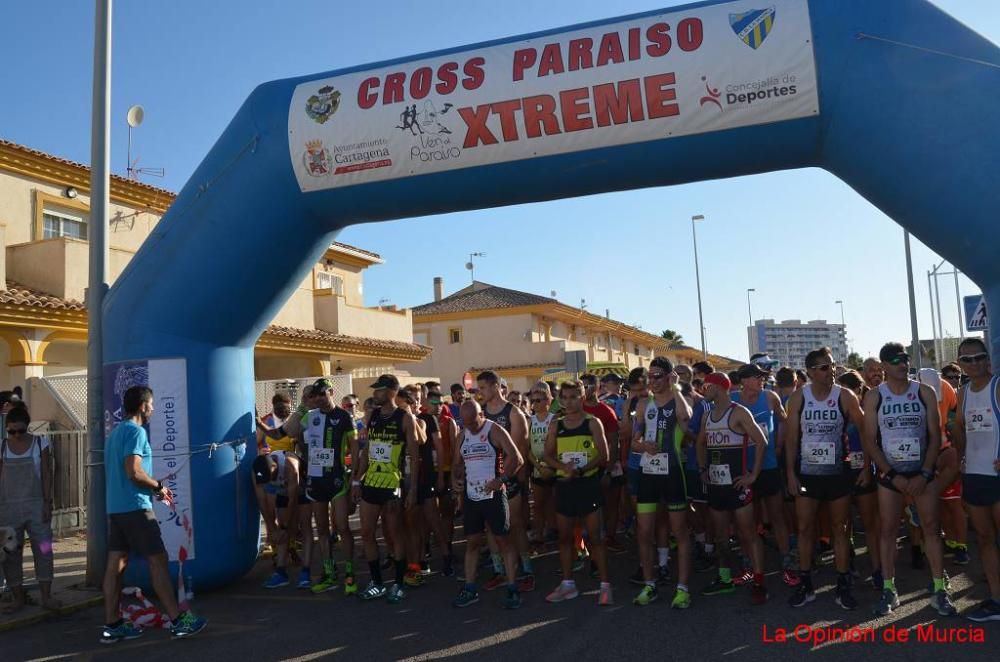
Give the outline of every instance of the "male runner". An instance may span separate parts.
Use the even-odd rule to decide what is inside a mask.
[[[530,401],[533,412],[530,419],[530,452],[524,457],[531,468],[531,489],[535,512],[533,537],[535,545],[545,545],[550,524],[555,531],[554,487],[556,482],[555,471],[544,462],[545,444],[550,426],[557,417],[550,410],[552,395],[547,384],[539,380],[530,391]]]
[[[578,381],[566,381],[559,386],[559,397],[564,414],[549,430],[545,448],[545,462],[556,469],[557,478],[556,495],[556,516],[559,533],[560,560],[563,582],[545,598],[549,602],[560,602],[578,597],[578,592],[572,576],[574,549],[574,531],[577,521],[582,520],[588,534],[591,556],[596,565],[600,581],[598,604],[605,607],[614,603],[608,577],[607,552],[602,535],[602,500],[599,471],[608,461],[608,447],[601,422],[583,411],[583,384]]]
[[[318,594],[335,589],[338,584],[330,527],[330,504],[332,501],[335,524],[343,539],[345,551],[345,596],[357,593],[353,570],[353,536],[348,523],[349,509],[348,499],[349,473],[344,464],[347,453],[355,436],[354,420],[350,413],[334,405],[333,386],[329,379],[319,379],[313,384],[314,402],[318,407],[306,413],[301,422],[303,430],[300,436],[302,455],[306,460],[306,479],[305,492],[315,519],[322,565],[322,578],[312,586],[313,593]],[[311,526],[305,533],[311,538]]]
[[[275,504],[276,514],[269,511],[269,505],[265,505],[264,520],[268,528],[273,521],[278,530],[268,530],[268,538],[276,542],[276,570],[262,586],[267,589],[274,589],[289,585],[287,568],[290,542],[295,539],[297,530],[301,530],[304,534],[303,557],[297,587],[303,589],[311,588],[310,563],[312,542],[311,527],[311,510],[301,482],[300,458],[293,452],[275,451],[269,454],[258,456],[253,462],[254,487],[258,502],[268,503],[263,497],[266,485],[274,486],[276,494]]]
[[[360,515],[364,548],[372,578],[361,595],[364,600],[379,599],[387,594],[383,585],[375,531],[379,517],[383,514],[385,527],[393,533],[393,554],[395,561],[395,582],[388,592],[388,601],[396,604],[404,598],[403,585],[406,568],[405,537],[400,527],[401,513],[401,497],[405,498],[407,508],[415,505],[417,496],[417,480],[410,480],[406,495],[402,495],[404,472],[404,456],[408,458],[410,467],[417,467],[419,462],[417,443],[416,420],[413,415],[397,407],[395,399],[400,387],[398,379],[392,374],[382,374],[372,386],[375,407],[367,426],[367,450],[360,455],[357,442],[352,443],[352,456],[358,458],[357,474],[352,481],[352,497],[361,502]]]
[[[691,606],[688,584],[692,559],[690,539],[687,526],[687,494],[681,447],[683,432],[690,420],[691,410],[683,396],[673,364],[665,357],[654,357],[649,368],[650,397],[638,405],[638,424],[632,440],[632,448],[642,450],[637,509],[639,552],[645,584],[633,603],[637,605],[647,605],[658,598],[653,553],[654,533],[661,504],[668,512],[669,529],[673,531],[677,540],[679,558],[677,590],[670,607],[685,609]]]
[[[869,357],[863,361],[863,370],[862,375],[866,384],[869,389],[877,389],[884,380],[884,372],[881,364],[879,360],[873,357]]]
[[[506,384],[494,371],[485,371],[477,375],[477,384],[482,401],[482,407],[485,418],[506,429],[522,458],[529,453],[529,431],[526,417],[523,412],[505,399],[501,386]],[[526,531],[521,496],[525,491],[526,473],[519,469],[514,481],[507,489],[507,496],[510,507],[510,524],[512,541],[520,557],[522,572],[518,579],[518,587],[521,592],[528,592],[534,590],[535,580]],[[487,590],[493,590],[503,584],[503,566],[500,552],[491,543],[494,577],[483,586]]]
[[[732,399],[750,410],[767,439],[763,469],[758,479],[754,484],[754,501],[766,510],[782,560],[782,577],[784,582],[792,587],[798,584],[798,578],[792,568],[793,564],[790,555],[789,533],[784,511],[784,500],[781,470],[778,466],[777,457],[781,450],[776,447],[775,427],[786,420],[786,414],[778,396],[774,391],[763,389],[770,374],[759,362],[771,365],[771,360],[765,355],[756,355],[758,363],[752,363],[741,366],[737,373],[741,389]],[[736,579],[738,585],[748,582],[752,573],[744,572],[743,576]]]
[[[745,407],[730,400],[731,380],[724,373],[714,372],[705,377],[705,396],[714,408],[704,419],[697,443],[699,471],[707,493],[719,555],[718,578],[701,592],[704,596],[735,592],[736,587],[732,580],[729,541],[730,527],[735,523],[742,549],[750,555],[753,568],[751,602],[757,606],[766,602],[768,593],[764,583],[762,542],[754,530],[753,497],[753,485],[762,470],[767,441],[762,430]],[[756,449],[753,459],[748,457],[751,441]]]
[[[621,420],[624,414],[624,409],[625,399],[621,393],[621,388],[623,380],[617,373],[609,373],[601,377],[600,384],[601,392],[599,396],[599,400],[610,407],[614,410],[617,418]]]
[[[968,506],[971,520],[976,531],[979,551],[991,596],[966,616],[976,622],[1000,621],[1000,563],[998,551],[997,535],[1000,530],[1000,404],[1000,377],[993,375],[987,345],[978,338],[966,338],[958,347],[959,362],[971,381],[960,391],[958,409],[953,432],[955,444],[964,460],[963,499]]]
[[[609,551],[624,552],[625,548],[615,539],[618,523],[621,497],[625,479],[623,468],[619,460],[618,440],[619,432],[618,418],[613,408],[598,399],[598,380],[596,375],[588,373],[579,377],[585,388],[583,407],[585,413],[596,418],[601,422],[609,448],[609,458],[608,471],[601,474],[601,484],[605,500],[605,517],[606,545]]]
[[[466,607],[479,601],[476,577],[484,531],[488,526],[503,557],[506,574],[507,594],[503,602],[504,608],[517,609],[523,604],[516,582],[518,558],[516,548],[509,542],[511,508],[505,491],[515,482],[514,476],[523,463],[520,452],[504,428],[485,418],[478,403],[471,399],[463,403],[460,409],[464,426],[460,442],[455,447],[452,460],[453,472],[452,477],[454,493],[463,495],[463,527],[467,538],[465,562],[465,584],[453,602],[454,607]]]
[[[834,545],[835,563],[838,575],[834,602],[846,610],[854,610],[858,603],[850,591],[850,545],[848,534],[851,495],[855,483],[851,473],[851,459],[846,430],[849,421],[860,429],[864,426],[864,416],[857,398],[853,392],[834,383],[834,361],[830,348],[823,347],[807,353],[805,362],[810,381],[803,389],[792,394],[789,400],[785,434],[787,483],[789,490],[796,498],[800,582],[789,601],[791,607],[801,607],[815,599],[812,577],[812,557],[815,538],[815,524],[821,503],[829,504]],[[864,472],[867,481],[871,479],[871,473]]]
[[[440,435],[441,449],[435,456],[435,494],[437,501],[439,516],[442,522],[450,551],[454,536],[455,503],[451,487],[452,460],[454,446],[459,438],[459,427],[451,415],[450,410],[444,403],[439,384],[428,387],[428,413],[436,417]]]
[[[930,604],[942,615],[953,615],[957,612],[947,592],[943,575],[942,546],[939,527],[940,489],[934,471],[940,447],[941,435],[936,397],[932,389],[908,378],[909,358],[902,344],[889,342],[878,353],[886,379],[879,386],[866,394],[864,402],[865,419],[863,441],[865,451],[876,464],[880,473],[878,495],[881,520],[881,548],[884,583],[882,598],[875,611],[876,615],[888,615],[900,605],[895,585],[896,536],[905,496],[912,497],[916,505],[925,542],[925,552],[931,569],[934,593]]]

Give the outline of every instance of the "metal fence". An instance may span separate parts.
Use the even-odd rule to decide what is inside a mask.
[[[293,409],[298,406],[302,390],[304,386],[314,383],[320,377],[311,377],[295,379],[255,381],[255,402],[257,409],[262,417],[272,411],[272,398],[277,393],[285,393],[290,397]],[[352,392],[352,376],[347,374],[326,377],[333,383],[333,390],[336,404],[339,404],[341,399]]]

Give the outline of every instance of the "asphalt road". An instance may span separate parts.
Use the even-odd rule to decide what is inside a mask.
[[[523,609],[507,612],[500,607],[501,591],[483,593],[481,603],[459,611],[449,604],[460,586],[455,580],[434,576],[425,586],[410,591],[402,604],[364,603],[335,592],[316,597],[290,587],[269,592],[259,587],[270,571],[270,561],[262,560],[244,580],[222,591],[196,595],[195,608],[210,620],[208,628],[193,639],[172,642],[164,631],[148,631],[142,639],[107,647],[98,643],[101,615],[98,607],[0,635],[0,660],[52,660],[105,658],[124,655],[141,660],[313,660],[329,658],[377,660],[432,660],[436,659],[517,660],[726,660],[821,659],[853,661],[860,655],[876,655],[881,660],[997,660],[1000,623],[978,625],[961,618],[941,618],[930,608],[924,590],[929,573],[909,569],[909,549],[902,549],[898,585],[903,606],[889,618],[876,619],[870,615],[878,596],[871,588],[856,587],[855,595],[861,604],[855,612],[846,612],[833,604],[834,571],[824,565],[816,577],[817,601],[799,610],[786,606],[791,591],[774,571],[767,576],[772,599],[765,606],[753,607],[745,589],[728,596],[702,597],[697,592],[712,579],[711,573],[695,575],[693,608],[682,612],[669,609],[672,588],[662,589],[660,601],[641,609],[630,604],[637,591],[626,579],[636,568],[635,550],[611,557],[616,605],[601,609],[596,603],[597,582],[582,574],[576,579],[582,593],[577,600],[557,605],[546,604],[543,596],[557,584],[555,552],[550,552],[535,560],[539,588],[525,596]],[[948,561],[954,600],[961,612],[972,607],[988,594],[976,559],[962,570]],[[845,627],[872,628],[859,634],[861,641],[842,643],[780,642],[778,629]],[[918,641],[920,627],[941,636],[982,636],[986,643],[931,643]],[[777,568],[776,555],[769,552],[769,569]],[[864,554],[858,558],[859,570],[869,567]],[[906,636],[909,641],[885,641]]]

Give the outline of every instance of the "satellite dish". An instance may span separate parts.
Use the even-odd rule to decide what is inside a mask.
[[[138,127],[144,121],[144,108],[140,105],[134,105],[127,111],[127,123],[132,128]]]
[[[470,271],[473,270],[474,266],[472,262],[468,262],[465,264],[465,268]]]

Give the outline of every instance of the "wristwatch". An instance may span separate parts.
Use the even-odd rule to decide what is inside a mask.
[[[920,474],[922,475],[926,482],[932,481],[935,475],[933,472],[927,469],[921,469]]]
[[[162,491],[163,490],[163,486],[162,481],[157,481],[157,484],[154,493],[158,493]]]
[[[885,476],[887,480],[891,482],[898,475],[896,471],[894,469],[890,469],[889,471],[885,473]]]

